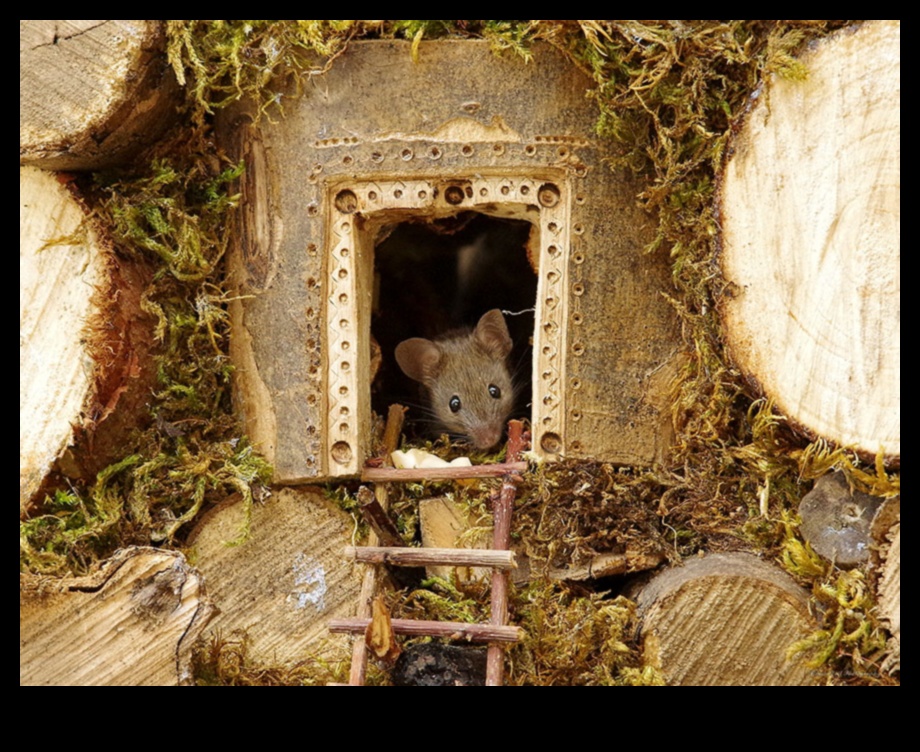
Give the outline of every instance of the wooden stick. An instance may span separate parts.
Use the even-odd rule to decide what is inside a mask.
[[[626,553],[612,554],[599,554],[584,565],[576,567],[550,569],[549,574],[550,579],[558,581],[583,581],[634,572],[652,570],[665,561],[666,557],[662,554],[656,553],[636,553],[628,547]]]
[[[509,476],[504,480],[500,491],[493,493],[492,500],[494,524],[493,529],[493,549],[504,550],[510,548],[511,518],[516,491],[516,480]],[[491,624],[496,627],[504,627],[508,617],[507,599],[509,582],[507,572],[494,569],[492,576],[491,591]],[[501,646],[492,644],[488,647],[486,686],[501,686],[503,682],[503,670],[504,654]],[[516,461],[526,445],[521,421],[510,421],[509,426],[509,435],[506,456],[509,462]]]
[[[367,647],[362,633],[362,638],[354,641],[352,659],[349,680],[349,686],[363,686],[366,680],[367,658]],[[371,604],[376,588],[376,568],[368,567],[365,572],[357,610],[358,616],[370,622]],[[372,531],[369,537],[370,542],[376,542],[376,536]],[[333,630],[330,623],[329,628]]]
[[[384,435],[382,453],[385,461],[398,446],[406,409],[399,405],[390,405]],[[354,640],[349,685],[356,686],[363,686],[366,680],[367,660],[367,647],[362,635],[362,639]],[[375,567],[367,567],[363,582],[357,612],[358,616],[369,621],[372,611],[372,603],[377,587],[377,575]],[[385,486],[378,484],[375,489],[375,500],[386,517],[387,495]],[[379,542],[377,534],[372,530],[368,542],[372,547]]]
[[[511,462],[519,461],[521,453],[526,449],[526,446],[529,441],[529,432],[523,431],[523,423],[518,420],[509,421],[509,435],[507,444],[506,461]]]
[[[500,569],[512,569],[517,567],[513,551],[503,550],[400,547],[350,547],[345,548],[345,557],[352,557],[360,563],[384,564],[409,567],[433,565],[486,567]]]
[[[399,443],[405,416],[407,408],[398,404],[394,404],[389,407],[386,425],[384,430],[383,445],[381,452],[382,457],[388,460],[392,452],[399,448]]]
[[[484,624],[474,624],[453,622],[425,621],[406,619],[393,619],[392,628],[396,634],[411,636],[428,636],[476,642],[515,642],[521,639],[523,632],[519,627]],[[369,618],[332,620],[329,624],[330,631],[334,633],[363,634],[370,622]]]
[[[406,469],[365,467],[362,472],[361,480],[371,482],[405,482],[431,480],[451,480],[477,478],[500,477],[510,474],[525,472],[528,467],[527,462],[507,462],[503,463],[462,467],[416,468]]]
[[[404,546],[405,542],[384,508],[369,488],[363,486],[358,489],[357,498],[363,518],[377,535],[380,545],[390,547],[399,547]]]

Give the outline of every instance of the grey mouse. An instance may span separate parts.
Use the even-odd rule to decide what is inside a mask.
[[[490,449],[500,441],[507,418],[514,404],[515,390],[506,362],[513,345],[504,317],[499,309],[492,309],[484,314],[472,331],[450,332],[434,340],[412,338],[399,343],[395,349],[395,357],[402,371],[410,378],[421,383],[427,392],[430,410],[442,427],[451,433],[468,438],[477,449]]]

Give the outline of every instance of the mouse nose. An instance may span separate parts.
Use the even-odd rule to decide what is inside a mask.
[[[482,427],[471,431],[470,435],[476,448],[483,450],[491,449],[500,441],[502,434],[502,427]]]

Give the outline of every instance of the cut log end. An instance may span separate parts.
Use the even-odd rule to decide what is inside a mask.
[[[102,565],[93,575],[54,582],[26,575],[20,575],[20,685],[185,685],[191,681],[191,651],[214,611],[198,571],[190,568],[181,554],[151,549],[126,549]]]
[[[805,81],[774,78],[766,95],[760,95],[735,140],[721,186],[722,268],[729,290],[722,303],[728,347],[735,361],[792,422],[812,433],[873,458],[880,452],[899,463],[900,446],[900,21],[877,21],[829,37],[812,47],[803,60],[809,71]]]
[[[255,662],[270,665],[301,660],[308,654],[330,660],[342,659],[350,652],[345,639],[329,639],[325,625],[329,618],[352,616],[362,580],[360,568],[344,557],[343,550],[351,541],[353,520],[329,503],[317,489],[279,489],[265,502],[252,509],[252,535],[240,545],[226,545],[238,537],[246,519],[242,501],[220,505],[203,518],[188,540],[198,566],[207,579],[208,591],[220,611],[212,627],[224,634],[246,634],[249,657]]]
[[[673,685],[809,685],[817,683],[819,677],[800,661],[786,658],[790,646],[816,628],[808,612],[807,596],[788,576],[768,564],[747,554],[709,555],[688,561],[681,567],[672,568],[655,577],[638,596],[640,624],[645,660],[661,671],[667,682]]]
[[[47,169],[80,170],[116,166],[133,157],[141,148],[154,142],[176,118],[181,89],[166,61],[163,22],[146,20],[20,20],[20,164],[34,164]]]
[[[79,199],[52,173],[25,166],[20,173],[20,514],[41,488],[48,474],[63,457],[60,470],[71,477],[91,478],[123,454],[125,438],[148,417],[147,402],[155,381],[153,318],[142,311],[142,296],[153,274],[143,263],[114,258],[102,233],[94,228]]]

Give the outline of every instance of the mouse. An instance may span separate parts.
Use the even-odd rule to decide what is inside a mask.
[[[474,329],[448,332],[434,339],[412,338],[400,342],[395,349],[395,358],[403,373],[423,386],[428,402],[428,408],[442,429],[469,440],[478,450],[488,450],[498,444],[502,437],[506,421],[514,405],[515,386],[507,366],[507,359],[513,345],[503,314],[500,309],[492,309],[483,314]]]

